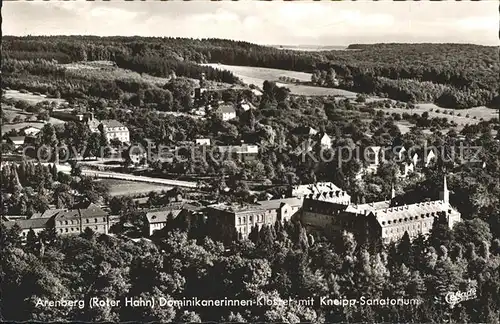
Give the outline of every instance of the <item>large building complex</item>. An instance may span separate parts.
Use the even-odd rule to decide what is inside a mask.
[[[462,219],[460,213],[449,204],[449,192],[444,178],[444,187],[439,200],[422,202],[407,205],[395,206],[392,200],[358,205],[351,204],[347,205],[329,201],[308,198],[304,200],[301,217],[303,224],[312,229],[329,231],[346,230],[364,235],[368,234],[382,239],[383,243],[400,239],[406,231],[412,239],[420,234],[427,235],[432,227],[434,220],[442,215],[446,217],[450,229]]]

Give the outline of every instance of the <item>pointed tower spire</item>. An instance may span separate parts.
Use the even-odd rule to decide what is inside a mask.
[[[449,203],[449,191],[447,187],[447,185],[446,174],[444,177],[443,187],[443,191],[441,192],[440,199],[445,203]]]
[[[394,199],[396,195],[395,192],[394,184],[393,183],[391,190],[391,199]]]

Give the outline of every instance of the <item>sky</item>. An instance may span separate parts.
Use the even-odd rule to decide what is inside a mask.
[[[499,45],[499,9],[497,1],[489,0],[474,2],[467,1],[457,2],[453,1],[435,2],[352,1],[334,2],[327,1],[315,2],[305,1],[283,2],[231,1],[210,2],[201,0],[186,2],[177,1],[161,2],[152,1],[140,2],[125,2],[120,0],[107,2],[73,1],[69,2],[51,1],[44,2],[4,1],[2,11],[2,29],[4,35],[46,35],[149,36],[235,39],[259,44],[302,45],[346,45],[354,43],[410,42],[469,43],[485,45]]]

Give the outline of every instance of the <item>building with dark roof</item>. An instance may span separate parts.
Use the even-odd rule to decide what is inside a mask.
[[[289,221],[294,215],[298,213],[302,205],[302,201],[297,198],[287,198],[281,199],[263,201],[259,201],[254,204],[220,204],[212,205],[207,208],[207,217],[209,222],[216,227],[222,227],[227,226],[235,228],[239,238],[242,239],[247,238],[254,227],[260,228],[264,225],[273,225],[278,221]]]
[[[154,232],[162,229],[166,226],[169,221],[177,220],[185,218],[189,218],[189,222],[197,222],[201,220],[205,221],[205,218],[202,219],[204,207],[188,203],[180,202],[178,203],[173,203],[167,206],[158,209],[150,210],[146,213],[147,232],[148,232],[150,236],[154,234]]]
[[[439,200],[423,202],[399,206],[393,206],[392,201],[382,201],[358,205],[353,204],[345,205],[329,201],[306,198],[302,209],[301,218],[303,224],[313,229],[324,231],[341,231],[345,230],[354,232],[358,234],[376,236],[384,242],[399,240],[407,231],[411,239],[421,234],[426,236],[432,228],[433,222],[441,216],[445,217],[450,228],[461,221],[461,215],[449,202],[449,193],[445,177],[443,188]],[[395,198],[394,189],[391,198]]]
[[[86,227],[92,229],[94,232],[107,234],[110,226],[108,213],[94,204],[90,204],[87,208],[67,209],[62,209],[48,210],[43,213],[36,213],[29,219],[20,219],[13,221],[3,222],[8,229],[16,224],[21,228],[24,238],[31,228],[36,234],[48,228],[54,228],[58,234],[62,235],[71,234],[79,234],[85,231]]]
[[[119,141],[123,143],[130,143],[130,133],[128,128],[117,120],[105,120],[99,121],[94,118],[93,114],[89,115],[87,123],[89,127],[90,131],[95,133],[100,132],[100,127],[102,127],[102,130],[108,141],[109,142],[114,139]]]
[[[351,198],[349,194],[331,182],[318,182],[316,183],[293,186],[289,191],[289,195],[303,199],[308,198],[306,199],[322,200],[329,201],[333,203],[343,204],[347,205],[351,203]]]
[[[52,222],[50,218],[37,218],[33,219],[18,219],[16,220],[3,222],[7,229],[11,228],[17,224],[21,229],[21,234],[23,239],[25,239],[28,233],[31,229],[37,234],[45,229],[50,227]]]

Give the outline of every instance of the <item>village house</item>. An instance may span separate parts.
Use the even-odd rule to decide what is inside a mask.
[[[217,111],[220,114],[223,121],[228,121],[236,118],[236,111],[232,104],[223,104],[221,105],[220,105]]]
[[[94,118],[93,114],[91,114],[87,122],[89,128],[91,132],[96,133],[100,132],[100,126],[102,126],[103,133],[106,137],[107,141],[109,142],[114,139],[118,140],[123,143],[130,143],[130,133],[128,128],[121,123],[116,120],[105,120],[99,121]]]
[[[155,210],[151,210],[146,213],[146,220],[148,228],[148,233],[151,237],[155,231],[163,229],[167,224],[168,220],[175,219],[182,211],[182,204],[177,204],[169,206],[159,209]]]
[[[319,143],[322,148],[331,148],[332,146],[332,140],[330,136],[323,132],[321,132],[316,134],[315,135],[315,139],[318,140]]]
[[[425,167],[429,167],[432,162],[435,162],[437,157],[435,153],[434,154],[434,150],[430,150],[427,154],[425,158],[425,159],[424,163]]]
[[[241,144],[243,145],[223,146],[218,146],[218,150],[221,155],[227,158],[231,158],[240,160],[245,161],[252,161],[256,159],[258,155],[259,151],[259,147],[257,145]]]
[[[32,126],[28,126],[21,129],[21,131],[23,131],[26,136],[36,136],[41,130],[42,129]]]
[[[297,198],[285,198],[281,199],[259,201],[254,204],[220,204],[208,206],[207,211],[207,221],[212,223],[215,227],[221,227],[225,226],[234,227],[237,233],[239,239],[246,239],[256,225],[259,229],[264,225],[273,225],[278,221],[282,222],[291,220],[292,216],[298,213],[302,205],[302,201]]]
[[[205,145],[209,146],[211,145],[211,141],[210,138],[197,138],[199,139],[195,139],[195,144],[197,145],[201,145],[201,146]]]
[[[195,222],[200,221],[203,216],[202,211],[203,207],[192,205],[192,204],[180,202],[181,203],[172,203],[169,205],[158,209],[150,210],[145,215],[146,219],[147,229],[146,229],[149,236],[153,235],[155,231],[158,231],[164,228],[170,220],[171,221],[178,220],[184,218],[189,218],[189,222]]]

